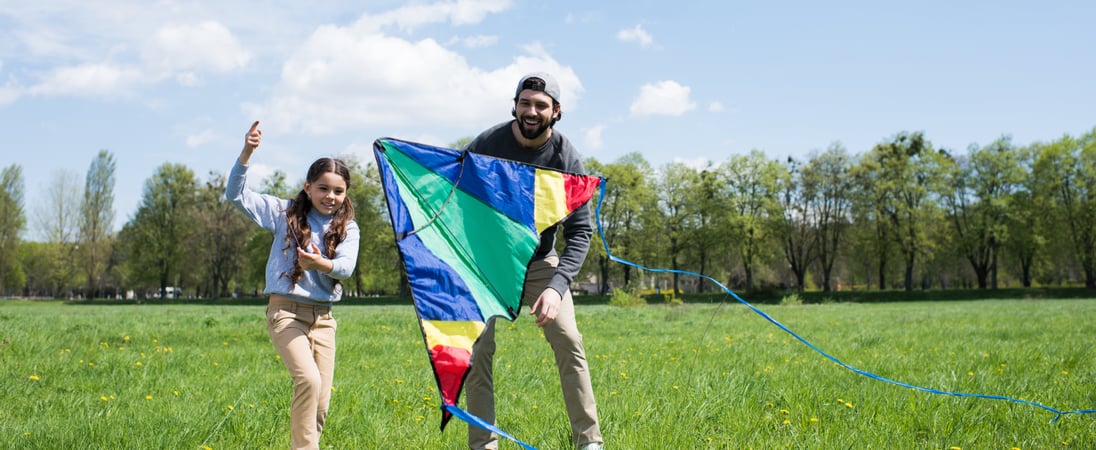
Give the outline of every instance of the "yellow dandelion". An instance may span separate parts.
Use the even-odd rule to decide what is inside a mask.
[[[610,394],[610,396],[613,396],[618,395],[618,392],[616,391],[611,391]]]
[[[974,372],[973,371],[969,371],[968,373],[968,377],[972,377],[974,376]]]
[[[34,374],[33,374],[29,376],[29,380],[36,381],[37,381],[40,379],[38,375]]]
[[[623,379],[627,379],[627,374],[624,372],[620,372],[620,377]]]
[[[780,409],[779,412],[782,414],[786,415],[790,413],[788,410],[784,409]]]
[[[212,448],[206,445],[203,445],[201,448],[201,450],[213,450]]]
[[[539,409],[539,405],[533,405],[533,407],[531,408],[535,409]]]
[[[790,424],[790,420],[786,419],[781,423],[784,425],[788,425]]]
[[[101,401],[107,401],[109,400],[107,396],[104,395],[100,397]]]
[[[131,336],[126,336],[122,339],[124,340],[122,341],[129,342],[131,338],[129,337]]]
[[[679,390],[679,386],[677,385],[675,385],[671,387],[675,390]]]
[[[227,408],[229,411],[233,411],[234,410],[234,406],[232,405],[228,405]]]
[[[1062,370],[1061,373],[1061,375],[1065,376],[1069,374],[1070,373],[1066,370]]]
[[[223,346],[227,346],[230,344],[226,341],[224,341],[223,344]]]
[[[949,447],[949,450],[962,450],[961,447],[957,446],[953,446]]]
[[[144,364],[140,361],[137,361],[135,364],[135,366],[141,366]]]
[[[96,364],[93,362],[88,362],[88,364],[90,367],[94,367]]]
[[[173,395],[177,397],[180,396],[180,392],[177,390],[173,390]]]
[[[145,398],[147,400],[152,400],[153,398],[153,396],[151,395],[146,395]]]
[[[1011,447],[1010,450],[1022,450],[1018,447]]]
[[[812,417],[808,420],[812,423],[817,423],[819,421],[818,418],[814,417]]]

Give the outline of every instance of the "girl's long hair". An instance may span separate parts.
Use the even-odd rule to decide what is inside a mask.
[[[346,229],[348,222],[354,219],[354,208],[349,195],[351,184],[350,170],[343,160],[326,157],[316,160],[310,167],[305,181],[313,184],[323,174],[334,173],[342,178],[346,184],[347,195],[340,207],[333,212],[332,222],[327,232],[322,237],[324,256],[330,259],[335,257],[337,246],[346,238]],[[286,211],[287,230],[283,252],[300,247],[310,252],[311,230],[307,217],[312,208],[312,203],[303,189],[289,203]],[[294,268],[292,272],[282,274],[291,280],[294,287],[304,273],[299,260],[294,258]],[[341,283],[336,279],[336,285]]]

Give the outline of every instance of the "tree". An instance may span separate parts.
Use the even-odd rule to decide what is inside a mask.
[[[669,262],[673,270],[672,285],[674,295],[680,295],[679,275],[677,271],[681,270],[681,265],[683,254],[690,229],[689,224],[691,212],[689,191],[696,185],[696,171],[680,163],[671,163],[662,167],[655,187],[659,200],[659,210],[663,226],[663,236],[665,240],[665,257]]]
[[[944,155],[933,150],[931,143],[925,140],[922,133],[903,133],[898,134],[892,141],[876,145],[863,161],[864,169],[872,183],[866,187],[871,191],[879,218],[886,221],[886,230],[897,243],[905,264],[904,289],[911,292],[913,286],[913,277],[918,255],[922,256],[933,250],[933,242],[928,238],[927,227],[937,222],[938,210],[934,201],[941,189]],[[881,274],[881,288],[883,283]]]
[[[787,170],[778,162],[767,160],[761,151],[755,150],[746,155],[736,155],[720,167],[727,191],[728,204],[730,211],[730,239],[740,256],[745,276],[745,286],[747,294],[754,289],[754,277],[762,260],[770,255],[768,245],[774,237],[775,222],[783,215],[778,198],[788,178]]]
[[[954,159],[949,172],[949,190],[943,199],[958,238],[957,243],[962,254],[966,257],[975,273],[978,287],[985,290],[988,286],[997,289],[998,277],[998,262],[1001,249],[1009,234],[1008,223],[1009,202],[1024,176],[1018,160],[1019,155],[1008,137],[1002,137],[985,147],[969,146],[967,157]]]
[[[18,256],[18,248],[21,241],[20,237],[26,222],[23,199],[24,195],[24,190],[21,167],[17,165],[11,165],[0,171],[0,294],[21,289],[26,280]]]
[[[91,164],[87,172],[79,225],[81,249],[80,250],[86,284],[86,292],[89,297],[99,296],[104,274],[106,274],[112,246],[113,222],[115,213],[113,206],[115,179],[115,162],[112,154],[106,150],[101,150]]]
[[[153,283],[159,288],[159,296],[163,296],[168,286],[174,286],[180,278],[181,262],[186,251],[185,240],[194,224],[186,219],[192,217],[190,210],[196,204],[197,184],[193,172],[183,165],[167,163],[158,168],[151,178],[145,182],[141,201],[135,216],[127,226],[128,230],[126,243],[129,247],[127,262],[138,282]]]
[[[645,248],[642,236],[644,224],[644,216],[654,207],[655,197],[649,179],[652,170],[648,162],[639,153],[630,153],[621,157],[613,163],[604,165],[592,159],[588,159],[584,165],[588,173],[606,178],[605,199],[591,199],[592,206],[601,203],[601,231],[615,256],[628,260],[642,259]],[[587,262],[595,260],[598,267],[599,292],[605,294],[609,292],[612,264],[604,250],[604,245],[598,235],[592,239]],[[629,286],[631,282],[631,266],[622,265],[623,286]]]
[[[40,205],[36,211],[36,225],[46,244],[44,251],[46,272],[44,273],[50,295],[56,297],[74,295],[73,289],[77,283],[75,278],[77,274],[76,253],[79,248],[79,215],[82,208],[78,174],[64,170],[54,171],[54,177],[46,189],[48,200]]]
[[[695,255],[698,274],[709,274],[720,262],[719,254],[727,248],[728,234],[727,225],[727,193],[724,189],[722,176],[717,170],[709,165],[698,173],[695,179],[695,185],[690,191],[690,204],[693,218],[689,225],[693,231],[692,238],[687,241],[687,246]],[[710,282],[700,277],[697,281],[697,292],[708,292]]]
[[[831,292],[834,265],[851,219],[850,215],[853,199],[854,184],[851,175],[851,160],[845,148],[839,143],[834,143],[824,152],[811,158],[801,172],[804,194],[815,217],[815,231],[817,238],[817,259],[821,267],[823,292]]]
[[[351,278],[354,284],[353,291],[360,295],[367,293],[387,293],[396,292],[405,287],[402,259],[395,244],[380,180],[379,171],[373,163],[362,164],[351,157],[344,157],[350,167],[352,180],[348,195],[354,205],[356,213],[355,219],[360,231],[358,262]]]
[[[779,218],[777,230],[781,240],[785,258],[795,278],[797,291],[802,293],[805,288],[805,276],[808,268],[817,256],[819,240],[817,234],[819,215],[817,208],[806,187],[806,181],[799,162],[789,157],[786,166],[789,176],[779,196],[783,214]]]
[[[1032,287],[1033,272],[1037,256],[1045,245],[1045,223],[1042,205],[1045,202],[1039,201],[1038,184],[1034,170],[1035,158],[1040,153],[1038,144],[1017,149],[1017,159],[1023,175],[1019,188],[1012,192],[1008,204],[1007,217],[1009,238],[1005,243],[1005,251],[1014,258],[1019,268],[1019,275],[1022,286]]]
[[[196,197],[197,207],[188,210],[193,216],[192,221],[198,232],[190,234],[194,258],[190,259],[195,277],[191,277],[196,288],[205,296],[211,297],[215,296],[226,297],[230,295],[229,287],[230,281],[236,278],[242,270],[245,254],[246,237],[250,236],[250,221],[225,198],[226,179],[223,175],[211,172],[208,180],[198,192]]]
[[[1047,211],[1064,227],[1074,257],[1084,275],[1086,288],[1096,288],[1096,128],[1079,139],[1066,136],[1042,148],[1035,167],[1041,190],[1048,200]]]

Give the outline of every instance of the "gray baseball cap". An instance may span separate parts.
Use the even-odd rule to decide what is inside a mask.
[[[522,90],[527,89],[544,92],[554,99],[558,104],[560,101],[560,91],[559,86],[555,79],[550,75],[544,72],[533,72],[522,77],[517,86],[515,93],[515,101],[520,94]]]

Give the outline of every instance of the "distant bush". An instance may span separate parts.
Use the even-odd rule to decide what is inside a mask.
[[[614,289],[611,294],[609,301],[609,306],[626,307],[646,306],[646,301],[641,296],[623,289]]]
[[[780,305],[803,305],[803,300],[798,294],[794,293],[789,295],[785,295],[780,301]]]

